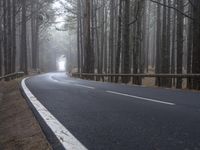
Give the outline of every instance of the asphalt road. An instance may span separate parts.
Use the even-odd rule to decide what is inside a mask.
[[[54,116],[87,148],[93,150],[175,150],[200,150],[200,93],[198,92],[183,91],[157,88],[148,88],[136,86],[89,81],[67,77],[64,73],[47,73],[49,74],[40,75],[29,78],[25,82],[27,86],[35,96],[48,110]],[[44,123],[41,123],[46,135],[51,137],[50,139],[51,143],[55,149],[62,149],[56,145],[54,139],[50,134],[50,132]]]

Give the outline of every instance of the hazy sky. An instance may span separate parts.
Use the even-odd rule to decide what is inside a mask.
[[[56,24],[57,27],[62,27],[64,24],[65,19],[64,21],[65,13],[65,11],[62,4],[60,3],[65,3],[65,0],[57,0],[57,2],[56,0],[52,6],[54,10],[55,9],[56,10],[58,14],[59,14],[61,15],[56,15],[56,20],[55,21],[60,23]]]

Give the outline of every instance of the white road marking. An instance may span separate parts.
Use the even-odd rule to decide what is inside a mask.
[[[52,76],[50,76],[50,79],[56,82],[60,82],[57,80],[52,78]]]
[[[64,83],[60,81],[56,79],[55,80],[51,74],[49,77],[49,79],[50,79],[54,81],[60,83]]]
[[[65,149],[70,150],[87,150],[87,148],[83,145],[71,134],[69,130],[68,130],[52,115],[37,99],[31,92],[26,85],[25,82],[26,79],[23,79],[21,83],[23,89],[26,95],[35,108],[46,123],[56,136]]]
[[[78,84],[74,84],[72,85],[82,87],[90,89],[96,89],[93,87],[84,85]]]
[[[70,85],[86,88],[89,89],[94,89],[96,88],[89,86],[80,84],[76,83],[78,84],[72,82],[72,81],[68,82],[64,81],[60,81],[56,79],[55,79],[51,76],[50,75],[50,79],[56,82],[64,84],[69,83],[71,83],[69,82],[74,83]]]
[[[177,105],[174,103],[172,103],[158,100],[154,99],[148,98],[137,96],[126,94],[113,91],[105,91],[108,93],[119,95],[129,97],[135,98],[147,101],[151,101],[152,102],[164,104],[169,105]]]

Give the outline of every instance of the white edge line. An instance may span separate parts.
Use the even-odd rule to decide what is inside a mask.
[[[149,98],[141,97],[127,94],[117,92],[111,91],[105,91],[108,93],[119,95],[123,96],[130,97],[138,99],[143,99],[141,100],[149,101],[153,102],[158,103],[169,105],[177,105],[174,103],[172,103],[158,100]]]
[[[33,105],[43,119],[52,131],[56,136],[65,149],[70,150],[76,150],[74,149],[81,150],[87,150],[87,148],[83,145],[71,134],[69,130],[68,130],[52,115],[37,99],[31,92],[28,88],[25,83],[25,80],[29,78],[26,78],[22,80],[21,85],[25,93],[29,100]]]

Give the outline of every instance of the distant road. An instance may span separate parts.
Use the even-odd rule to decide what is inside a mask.
[[[63,73],[47,73],[49,74],[40,75],[24,80],[25,90],[28,94],[30,99],[32,99],[32,108],[43,129],[54,149],[63,149],[67,147],[71,149],[112,150],[200,150],[200,92],[183,91],[157,88],[148,88],[136,86],[119,84],[105,83],[72,78]],[[57,135],[58,141],[53,135]],[[59,140],[63,145],[59,145]]]

